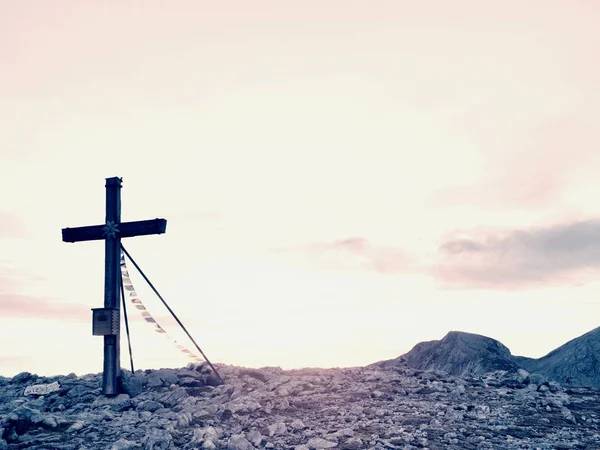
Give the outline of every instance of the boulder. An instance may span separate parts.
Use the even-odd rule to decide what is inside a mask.
[[[239,434],[233,436],[228,440],[226,449],[231,450],[253,450],[254,448],[251,442],[249,442],[243,434]]]

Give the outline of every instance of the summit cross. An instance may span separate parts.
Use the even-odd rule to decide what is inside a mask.
[[[112,317],[116,324],[112,327],[92,334],[104,336],[104,355],[102,391],[104,395],[117,395],[120,389],[119,385],[121,373],[120,364],[120,335],[119,331],[120,315],[120,303],[119,294],[121,286],[121,271],[120,267],[121,245],[121,238],[165,233],[167,220],[163,219],[158,219],[130,222],[121,222],[121,189],[122,177],[106,178],[106,213],[105,224],[62,229],[62,240],[70,243],[95,240],[105,240],[105,262],[104,307],[99,313],[112,312]],[[100,314],[98,324],[102,321],[107,321],[107,316]],[[92,327],[97,328],[96,315]]]

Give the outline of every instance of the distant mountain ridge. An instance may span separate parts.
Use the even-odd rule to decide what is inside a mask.
[[[440,340],[422,342],[416,345],[407,353],[395,359],[374,363],[380,367],[389,368],[396,365],[405,364],[414,369],[444,371],[452,375],[478,375],[499,370],[516,373],[521,368],[567,385],[578,386],[600,387],[600,327],[591,331],[562,345],[545,356],[537,359],[512,355],[509,349],[497,340],[486,336],[458,331],[451,331]]]
[[[541,358],[536,359],[518,356],[514,357],[516,363],[528,371],[538,373],[566,385],[600,387],[600,326],[564,344]]]

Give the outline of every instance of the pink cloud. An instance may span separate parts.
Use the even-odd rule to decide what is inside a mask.
[[[24,317],[71,321],[89,321],[90,309],[80,305],[75,305],[62,303],[53,299],[44,299],[23,293],[28,284],[39,282],[45,278],[36,275],[27,271],[12,267],[0,266],[0,314],[4,317]]]
[[[0,293],[13,292],[29,283],[33,283],[43,281],[45,278],[26,270],[12,267],[10,261],[0,261]]]
[[[5,238],[21,238],[27,236],[27,230],[24,222],[15,214],[7,213],[9,212],[0,211],[0,239]]]
[[[352,237],[332,242],[312,244],[305,247],[304,250],[310,257],[318,262],[335,267],[350,268],[354,268],[388,274],[399,274],[408,272],[413,270],[412,264],[414,260],[408,254],[398,249],[390,247],[382,247],[374,245],[367,239],[359,237]]]
[[[560,200],[561,192],[575,181],[569,176],[579,168],[591,164],[597,163],[600,152],[600,131],[595,123],[589,119],[592,108],[587,102],[581,102],[559,117],[548,117],[521,129],[506,129],[503,134],[489,135],[478,131],[478,120],[474,118],[472,133],[481,149],[484,160],[479,175],[481,181],[466,185],[449,187],[435,193],[430,200],[430,205],[436,207],[442,206],[467,205],[493,209],[500,208],[526,209],[554,204]]]
[[[3,317],[21,317],[58,320],[70,322],[89,322],[91,314],[90,309],[81,305],[60,303],[59,301],[46,300],[35,297],[11,293],[0,293],[0,310]]]

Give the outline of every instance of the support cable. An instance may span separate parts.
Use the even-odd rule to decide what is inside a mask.
[[[126,306],[125,295],[123,284],[123,279],[120,275],[120,288],[124,315],[128,344],[130,360],[131,369],[132,375],[135,373],[133,359],[132,355],[132,351],[128,321],[127,308]]]
[[[121,243],[121,248],[122,250],[132,263],[164,305],[186,334],[191,341],[203,357],[215,374],[220,381],[223,385],[225,383],[216,369],[198,345],[194,339],[190,334],[186,328],[166,302],[135,261],[127,251]]]

